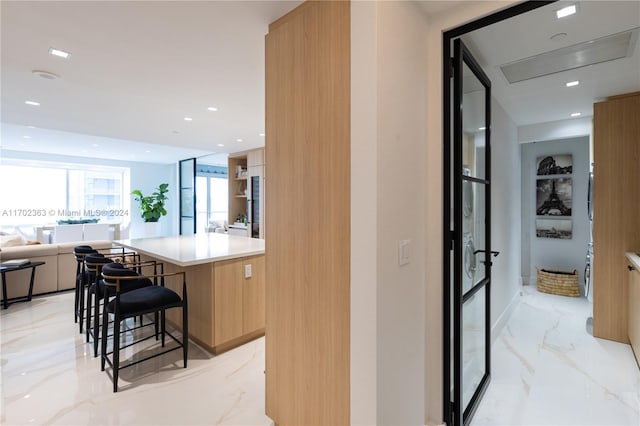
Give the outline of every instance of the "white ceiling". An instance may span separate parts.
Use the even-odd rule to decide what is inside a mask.
[[[570,119],[570,113],[580,112],[582,117],[593,115],[593,103],[613,95],[640,91],[640,43],[636,43],[632,54],[629,58],[620,59],[511,84],[506,79],[499,67],[504,64],[612,34],[640,27],[640,1],[607,1],[578,1],[578,13],[562,19],[556,19],[555,11],[562,7],[576,2],[558,2],[478,30],[463,36],[463,40],[492,82],[492,93],[518,126]],[[553,41],[549,38],[556,33],[567,33],[566,37],[560,41]],[[580,80],[580,86],[566,88],[565,82]]]
[[[215,162],[223,161],[224,154],[263,146],[264,118],[264,37],[270,23],[298,5],[301,1],[69,1],[1,1],[2,112],[1,147],[5,149],[165,163],[216,152]],[[640,58],[638,43],[631,58],[611,62],[513,84],[508,83],[499,69],[499,65],[569,45],[640,26],[640,1],[579,1],[579,14],[558,21],[554,14],[560,2],[468,34],[464,39],[492,80],[494,95],[518,125],[561,120],[578,111],[591,116],[592,103],[609,95],[640,90]],[[444,13],[465,3],[457,1],[425,1],[420,3],[427,13]],[[66,60],[48,55],[49,46],[71,51],[72,57]],[[45,70],[61,76],[56,80],[45,80],[32,74],[32,70]],[[567,36],[562,42],[551,42],[549,36],[565,31]],[[563,83],[579,78],[581,86],[567,90]],[[41,102],[39,107],[25,105],[25,99]],[[217,106],[218,112],[207,111],[208,106]]]
[[[101,142],[71,138],[59,149],[58,141],[67,137],[58,133],[45,136],[44,129],[110,138],[100,141],[120,155],[129,156],[129,148],[134,147],[135,154],[144,153],[146,161],[155,161],[170,156],[172,161],[203,153],[240,151],[264,145],[264,66],[264,38],[270,23],[298,5],[301,1],[133,1],[129,2],[111,1],[1,1],[2,71],[2,149],[31,150],[48,148],[57,153],[73,152],[84,155],[81,150]],[[161,154],[162,146],[146,154],[147,146],[128,143],[122,146],[122,140],[174,147]],[[50,46],[68,51],[73,55],[66,60],[47,54]],[[56,81],[33,76],[32,70],[44,70],[60,76]],[[42,103],[36,107],[24,104],[27,99]],[[218,108],[216,112],[207,111],[210,106]]]

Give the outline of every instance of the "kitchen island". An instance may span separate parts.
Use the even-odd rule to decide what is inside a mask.
[[[265,279],[264,240],[216,233],[201,234],[120,240],[115,243],[138,252],[144,260],[157,260],[163,263],[165,272],[185,271],[187,284],[190,338],[216,355],[265,334]],[[175,327],[180,328],[180,313],[168,311],[167,318]],[[166,285],[181,295],[182,289],[174,281]]]

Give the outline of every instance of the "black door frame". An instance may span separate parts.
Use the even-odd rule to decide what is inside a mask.
[[[452,243],[454,247],[453,254],[454,281],[453,292],[453,342],[454,352],[453,365],[454,377],[453,413],[452,424],[466,424],[471,418],[488,385],[491,370],[490,361],[490,328],[491,246],[491,126],[491,82],[461,39],[454,39],[454,56],[455,60],[453,65],[454,101],[453,128],[454,126],[453,167],[451,176],[454,180],[454,226],[456,238]],[[464,176],[462,169],[463,160],[462,145],[463,112],[461,107],[463,96],[463,69],[465,65],[481,83],[485,89],[484,110],[485,144],[484,177],[472,176]],[[465,249],[463,241],[463,182],[485,185],[484,198],[484,246],[475,252],[484,252],[485,276],[478,282],[472,282],[472,287],[465,293],[462,287],[462,254]],[[463,311],[464,305],[476,292],[485,291],[484,312],[484,373],[467,407],[462,407],[463,379],[462,375]]]
[[[443,97],[443,227],[443,288],[443,407],[443,421],[450,426],[462,426],[458,420],[463,415],[453,416],[454,406],[450,398],[451,388],[451,296],[451,260],[453,248],[456,244],[460,244],[461,235],[457,235],[451,228],[451,203],[452,199],[451,188],[451,163],[454,153],[450,142],[452,138],[451,129],[451,88],[450,79],[452,75],[451,46],[452,40],[472,31],[485,27],[553,3],[558,0],[551,0],[547,1],[526,1],[450,30],[443,33],[442,79]],[[490,324],[486,324],[487,332],[490,336]],[[454,218],[459,213],[454,211]],[[490,351],[490,344],[485,350]],[[459,229],[457,223],[455,229]]]
[[[183,218],[193,217],[193,228],[191,233],[196,234],[196,164],[197,158],[193,158],[185,159],[178,162],[179,197],[179,235],[183,235],[183,232],[187,232],[189,230],[183,229]],[[192,186],[190,187],[184,187],[182,168],[184,162],[185,166],[187,162],[191,162],[192,172],[191,180]],[[191,199],[193,206],[192,216],[184,215],[183,208],[183,204],[185,196],[184,191],[189,189],[191,190]]]

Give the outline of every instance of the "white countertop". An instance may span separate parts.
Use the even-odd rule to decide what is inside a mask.
[[[265,248],[265,240],[217,233],[199,233],[201,234],[119,240],[113,242],[143,254],[181,266],[188,266],[264,254]]]
[[[628,252],[627,251],[626,256],[627,258],[638,271],[640,271],[640,256],[638,253]]]

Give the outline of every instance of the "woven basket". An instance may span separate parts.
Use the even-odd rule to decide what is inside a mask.
[[[578,273],[576,269],[572,272],[554,271],[537,268],[537,287],[538,291],[551,294],[561,295],[575,297],[579,297],[580,293],[578,281]]]

